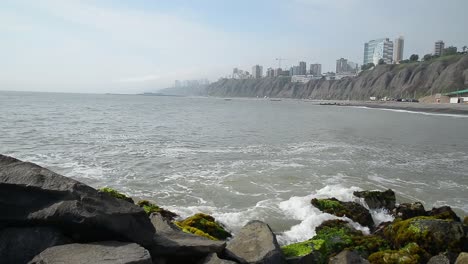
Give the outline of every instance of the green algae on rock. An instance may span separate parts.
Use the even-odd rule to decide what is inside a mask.
[[[438,219],[434,217],[421,216],[403,220],[398,219],[384,229],[384,236],[387,237],[393,245],[394,248],[399,248],[409,243],[413,242],[418,244],[422,248],[433,255],[443,252],[447,250],[455,252],[460,252],[464,242],[464,232],[463,225],[459,222],[451,220]]]
[[[176,221],[174,222],[182,231],[205,237],[214,240],[224,240],[232,236],[221,224],[217,223],[213,217],[209,215],[201,213],[199,213],[189,217],[182,221]]]
[[[383,192],[379,191],[357,191],[353,192],[353,195],[360,198],[363,198],[366,203],[369,207],[371,209],[386,208],[384,209],[391,210],[395,208],[396,198],[395,193],[393,190],[389,189]]]
[[[344,202],[340,201],[335,198],[325,199],[317,199],[315,198],[311,200],[312,205],[313,205],[323,212],[335,215],[339,217],[345,216],[360,224],[364,226],[373,227],[374,223],[371,215],[367,209],[361,205],[357,203],[353,202]]]
[[[420,248],[418,244],[414,243],[409,243],[404,247],[398,250],[386,250],[377,252],[370,255],[368,259],[372,264],[413,264],[424,263],[428,258],[428,254],[421,248]]]
[[[130,202],[130,203],[134,203],[133,199],[127,196],[126,195],[121,193],[116,190],[109,187],[104,187],[97,190],[100,192],[106,193],[108,194],[115,198],[124,200]]]
[[[143,208],[144,211],[149,215],[152,213],[159,213],[162,217],[171,221],[178,216],[177,214],[163,208],[162,208],[155,204],[150,202],[147,200],[141,200],[137,202],[137,205]]]

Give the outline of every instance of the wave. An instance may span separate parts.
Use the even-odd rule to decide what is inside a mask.
[[[384,108],[380,108],[363,106],[349,106],[355,108],[368,109],[379,110],[396,112],[405,113],[418,114],[432,116],[443,116],[447,117],[464,118],[468,118],[468,115],[460,114],[451,114],[439,113],[421,112],[424,110],[419,111],[415,111],[399,109]]]

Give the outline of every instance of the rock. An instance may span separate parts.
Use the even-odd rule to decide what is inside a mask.
[[[285,259],[278,244],[275,236],[268,225],[260,221],[249,221],[230,242],[226,248],[238,256],[244,259],[249,263],[256,264],[274,264],[285,263]]]
[[[355,197],[363,198],[366,203],[369,207],[369,209],[375,209],[384,208],[391,211],[395,208],[395,205],[396,199],[394,191],[390,189],[387,190],[382,192],[380,191],[365,191],[359,192],[357,191],[353,193]]]
[[[155,230],[146,214],[141,208],[126,201],[112,197],[106,193],[100,192],[86,185],[31,163],[21,161],[4,155],[0,155],[0,204],[0,226],[22,226],[45,225],[56,227],[73,240],[79,242],[111,240],[129,241],[144,245],[148,245],[152,243]]]
[[[7,264],[9,263],[14,264],[19,264],[26,263],[47,248],[68,243],[72,242],[67,238],[57,229],[49,227],[26,227],[22,228],[8,228],[0,231],[0,263]]]
[[[209,254],[214,253],[221,253],[226,246],[226,243],[222,241],[216,241],[178,231],[173,232],[169,232],[162,235],[156,234],[154,238],[153,243],[149,249],[152,256],[160,256],[169,258],[178,257],[193,259],[197,259],[205,257]]]
[[[124,200],[133,204],[134,202],[134,200],[130,197],[126,196],[126,195],[121,193],[114,189],[107,187],[103,187],[105,188],[101,188],[97,191],[106,193],[108,194],[115,198]]]
[[[415,243],[410,243],[399,250],[387,250],[376,252],[370,255],[368,259],[371,263],[425,263],[429,259],[429,255]]]
[[[127,243],[112,241],[106,241],[87,244],[71,244],[52,247],[47,249],[35,257],[29,264],[57,264],[61,263],[74,264],[101,264],[105,263],[134,264],[152,264],[151,256],[146,249],[134,243]]]
[[[468,226],[468,216],[465,216],[463,222],[463,224]]]
[[[397,218],[401,218],[403,220],[419,216],[426,216],[426,212],[423,205],[419,202],[414,202],[416,203],[404,203],[397,206],[396,208],[392,210],[392,214]]]
[[[212,216],[203,213],[199,213],[189,217],[182,221],[175,221],[174,223],[181,229],[185,232],[190,233],[208,238],[214,240],[224,240],[232,236],[220,223],[216,222]]]
[[[459,222],[448,220],[444,220],[421,216],[404,220],[397,220],[387,227],[384,232],[385,235],[393,245],[394,248],[400,248],[412,242],[416,243],[423,249],[433,255],[437,255],[440,252],[451,251],[456,252],[460,252],[465,242],[465,237],[463,225]]]
[[[158,234],[163,234],[175,232],[180,230],[179,228],[166,218],[161,215],[160,213],[151,213],[150,218],[151,223],[152,223],[156,230],[157,235]]]
[[[330,259],[329,264],[369,264],[369,261],[363,258],[357,253],[353,251],[345,250],[344,250],[337,255],[331,258]]]
[[[427,212],[426,214],[429,216],[431,216],[440,219],[447,219],[456,221],[460,222],[461,220],[451,208],[450,206],[441,206],[443,207],[436,208],[432,208],[432,210]]]
[[[427,263],[428,264],[450,264],[450,260],[444,255],[442,254],[441,254],[431,257]]]
[[[373,231],[372,234],[377,235],[383,237],[384,237],[384,232],[386,227],[390,225],[393,222],[386,221],[388,222],[383,222],[378,225]]]
[[[321,257],[316,255],[318,254],[316,252],[312,252],[304,256],[292,257],[288,257],[286,258],[286,262],[289,264],[304,264],[319,263],[318,259]]]
[[[345,216],[358,223],[364,226],[373,227],[374,223],[371,215],[367,209],[361,205],[357,203],[353,202],[343,202],[338,200],[334,198],[326,199],[318,199],[314,198],[311,202],[313,205],[323,212],[335,215],[339,217]]]
[[[151,215],[153,213],[158,213],[164,218],[165,218],[170,221],[174,220],[178,215],[177,214],[163,208],[162,208],[157,205],[146,200],[141,200],[137,202],[137,205],[144,209],[145,212],[149,215]]]
[[[202,264],[234,264],[238,263],[233,261],[222,259],[220,259],[216,254],[212,253],[213,254],[208,255],[208,257],[207,257],[203,260]]]
[[[461,253],[460,253],[455,262],[455,264],[468,264],[468,254],[467,252],[463,252]]]

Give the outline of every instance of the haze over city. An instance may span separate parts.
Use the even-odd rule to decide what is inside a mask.
[[[431,0],[399,1],[341,0],[324,1],[310,0],[274,1],[130,1],[74,1],[41,1],[5,0],[0,5],[0,90],[103,93],[137,93],[165,88],[173,85],[175,79],[198,79],[205,78],[214,81],[231,73],[234,67],[249,70],[257,63],[265,68],[278,66],[277,58],[284,58],[283,67],[295,66],[299,61],[322,64],[323,72],[335,70],[336,60],[343,57],[362,65],[364,43],[372,39],[385,38],[393,39],[400,35],[405,37],[404,59],[413,54],[422,55],[433,52],[434,42],[440,39],[445,41],[446,45],[461,47],[468,44],[467,15],[468,1],[454,0],[443,2]]]

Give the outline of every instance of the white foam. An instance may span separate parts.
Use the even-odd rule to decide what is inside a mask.
[[[331,214],[323,213],[312,205],[310,201],[313,198],[329,198],[334,197],[342,201],[356,201],[356,197],[352,196],[354,191],[361,191],[362,189],[355,187],[344,187],[340,185],[328,185],[313,194],[301,197],[296,196],[292,197],[287,200],[280,203],[279,206],[285,216],[302,221],[298,224],[293,226],[288,230],[278,235],[278,240],[280,244],[286,244],[303,241],[312,238],[315,234],[315,228],[320,225],[324,221],[334,219],[340,219],[349,222],[353,227],[366,233],[369,234],[369,229],[358,224],[346,217],[337,217]]]
[[[402,113],[421,114],[421,115],[436,116],[454,117],[457,118],[468,118],[468,115],[458,114],[452,114],[436,113],[424,112],[414,111],[399,109],[379,108],[370,107],[362,106],[352,106],[350,107],[366,109],[379,110],[397,112]]]
[[[392,216],[388,210],[381,208],[383,209],[370,210],[371,215],[376,226],[383,222],[390,222],[394,220],[394,216]]]

